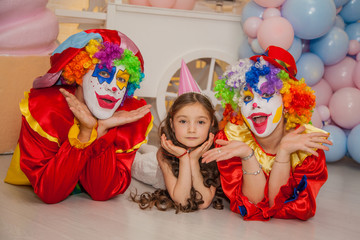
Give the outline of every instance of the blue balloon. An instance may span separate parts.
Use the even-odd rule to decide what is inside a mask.
[[[347,142],[348,151],[350,155],[350,157],[356,161],[356,162],[360,163],[360,124],[359,124],[352,129],[348,137]]]
[[[291,46],[288,50],[288,51],[293,57],[295,61],[296,63],[300,57],[302,53],[302,44],[301,39],[300,39],[296,37],[295,36],[293,42]]]
[[[322,78],[324,73],[324,65],[321,59],[317,55],[310,52],[307,52],[302,54],[302,55],[296,64],[297,65],[297,69],[298,71],[296,77],[298,79],[304,78],[306,83],[310,86],[312,86],[319,82]]]
[[[241,19],[241,23],[244,24],[246,20],[250,17],[257,17],[262,18],[263,13],[266,8],[260,6],[251,0],[245,5],[242,11]]]
[[[336,8],[338,8],[346,4],[349,0],[334,0],[334,1]]]
[[[341,61],[346,55],[348,51],[349,43],[349,38],[345,31],[337,27],[333,27],[327,34],[320,38],[316,39],[310,41],[310,51],[318,55],[321,59],[325,65],[332,65],[337,63]]]
[[[250,46],[247,41],[244,40],[240,45],[239,48],[239,59],[248,58],[250,58],[252,56],[257,55],[257,54],[253,52]]]
[[[341,16],[338,15],[336,16],[335,25],[333,25],[342,29],[345,29],[345,23]]]
[[[296,36],[302,39],[313,39],[318,38],[324,35],[331,29],[334,24],[336,16],[336,8],[333,0],[286,0],[282,6],[281,12],[283,17],[289,21],[293,27],[295,35]]]
[[[330,133],[329,137],[328,138],[331,142],[332,140],[333,145],[331,145],[323,144],[329,147],[329,151],[325,151],[326,161],[327,162],[335,162],[343,158],[345,155],[347,151],[346,141],[347,141],[346,135],[342,129],[334,125],[325,125],[322,129]]]
[[[358,23],[353,23],[346,26],[345,28],[345,32],[347,33],[350,40],[356,40],[360,42],[360,22],[356,22]]]
[[[347,23],[352,23],[357,21],[360,20],[360,0],[350,0],[349,2],[342,7],[342,9],[339,14],[344,20]]]

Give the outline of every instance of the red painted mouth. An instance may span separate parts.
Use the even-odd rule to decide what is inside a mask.
[[[259,113],[253,113],[247,118],[250,120],[251,120],[255,129],[258,133],[259,134],[261,134],[265,132],[267,125],[267,121],[269,116],[271,116],[271,114]]]
[[[95,92],[98,102],[100,107],[108,109],[113,109],[116,104],[119,100],[120,99],[115,99],[114,97],[107,95],[99,95]]]

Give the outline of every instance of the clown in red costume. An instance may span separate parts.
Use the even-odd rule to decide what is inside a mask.
[[[235,65],[230,66],[216,85],[217,96],[222,98],[225,106],[223,129],[216,136],[216,148],[208,151],[203,156],[203,162],[217,161],[219,170],[221,174],[221,181],[224,192],[230,200],[230,207],[232,211],[241,214],[245,220],[260,220],[265,221],[271,218],[292,218],[305,220],[315,215],[316,207],[316,197],[320,189],[327,179],[327,171],[324,151],[329,149],[325,144],[332,145],[331,141],[327,140],[328,133],[309,124],[311,117],[311,111],[315,106],[315,96],[311,88],[306,85],[303,79],[299,80],[295,79],[296,67],[293,57],[286,51],[278,47],[270,46],[264,55],[239,60]]]
[[[102,29],[93,29],[78,33],[70,37],[55,50],[51,57],[51,69],[43,76],[35,79],[32,89],[25,96],[20,105],[22,116],[22,125],[18,143],[6,177],[5,182],[20,185],[32,185],[35,193],[46,203],[56,203],[63,200],[73,193],[82,191],[88,193],[92,199],[103,201],[122,193],[128,188],[131,180],[131,168],[135,154],[140,145],[146,142],[146,137],[152,126],[152,118],[149,105],[142,99],[133,98],[134,91],[138,88],[144,76],[142,55],[136,45],[125,35],[118,31]]]

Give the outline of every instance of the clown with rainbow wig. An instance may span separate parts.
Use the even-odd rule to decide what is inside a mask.
[[[142,56],[136,45],[125,35],[118,31],[103,29],[91,29],[72,35],[55,50],[51,57],[51,68],[46,74],[36,79],[30,92],[25,93],[25,97],[20,104],[20,108],[22,115],[22,125],[18,143],[6,177],[5,182],[18,185],[32,185],[35,193],[46,203],[58,203],[74,193],[85,192],[94,200],[104,201],[124,192],[131,182],[131,168],[136,152],[141,145],[146,142],[146,138],[152,127],[152,118],[149,105],[142,99],[137,99],[133,96],[136,89],[140,88],[140,84],[144,77],[144,65]]]
[[[245,220],[260,220],[265,221],[271,218],[293,218],[305,220],[315,215],[316,208],[316,197],[320,189],[327,179],[327,171],[324,150],[330,150],[325,144],[333,144],[328,139],[328,133],[311,125],[312,110],[315,106],[315,96],[311,88],[306,85],[304,79],[298,80],[295,77],[297,71],[295,62],[291,54],[281,48],[271,45],[264,54],[241,60],[229,67],[216,84],[215,89],[217,97],[221,98],[225,108],[222,129],[216,136],[216,148],[208,151],[203,156],[203,162],[217,161],[218,167],[221,174],[221,181],[224,192],[230,200],[230,207],[232,211],[241,214]]]

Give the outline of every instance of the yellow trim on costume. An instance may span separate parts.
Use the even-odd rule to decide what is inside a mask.
[[[59,139],[50,135],[44,131],[40,125],[33,117],[30,112],[29,107],[29,100],[28,102],[29,96],[29,92],[25,92],[24,95],[25,98],[21,100],[20,105],[20,110],[22,114],[25,118],[30,127],[36,132],[43,137],[47,139],[52,142],[54,142],[58,144],[58,146],[60,146]]]
[[[141,145],[147,142],[147,140],[146,139],[141,142],[137,144],[133,147],[131,149],[125,150],[120,149],[116,150],[116,153],[121,153],[125,152],[128,153],[134,151],[136,149],[140,148]],[[151,122],[149,124],[145,134],[145,138],[147,137],[151,130],[153,126],[153,121],[154,119],[152,115],[151,116]]]
[[[68,137],[70,145],[74,147],[79,149],[83,149],[85,148],[94,142],[97,138],[97,131],[96,129],[97,125],[93,128],[91,134],[90,139],[89,141],[84,143],[79,140],[78,138],[79,132],[80,134],[79,123],[75,117],[74,119],[74,123],[72,127],[70,129],[68,135]]]
[[[128,153],[134,151],[136,149],[140,148],[141,145],[147,142],[146,138],[145,140],[139,143],[132,148],[127,150],[121,150],[123,149],[116,150],[116,153],[124,153],[124,152]]]
[[[20,151],[19,144],[17,144],[9,167],[7,173],[6,178],[5,176],[4,182],[11,184],[18,185],[31,185],[27,177],[23,172],[20,167]]]
[[[270,156],[265,153],[258,145],[252,135],[251,132],[246,125],[236,125],[228,122],[224,129],[224,131],[229,141],[232,140],[242,141],[252,148],[257,159],[262,166],[262,168],[268,175],[271,170],[276,156]],[[298,151],[291,154],[290,159],[292,165],[292,169],[299,165],[301,165],[305,158],[311,154],[307,153],[303,151]],[[327,132],[308,124],[305,124],[306,129],[303,133],[320,132]]]

